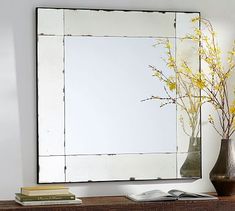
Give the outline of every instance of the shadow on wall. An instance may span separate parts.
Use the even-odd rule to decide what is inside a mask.
[[[36,163],[37,155],[36,148],[37,144],[36,139],[36,74],[36,49],[35,16],[35,12],[33,7],[29,3],[29,7],[25,1],[24,1],[11,11],[15,12],[15,16],[11,16],[11,22],[13,29],[15,54],[14,57],[15,57],[17,92],[17,100],[19,108],[20,136],[20,146],[18,150],[22,153],[22,162],[21,166],[22,172],[22,178],[23,180],[21,186],[30,186],[36,184],[36,177],[37,173],[36,168]]]
[[[1,186],[0,198],[1,200],[6,199],[13,198],[15,192],[19,191],[18,189],[22,184],[22,155],[20,149],[21,145],[20,140],[19,113],[18,98],[16,77],[15,54],[15,50],[13,32],[11,27],[4,22],[0,28],[0,70],[1,68],[0,75],[0,159],[1,173],[0,188]]]

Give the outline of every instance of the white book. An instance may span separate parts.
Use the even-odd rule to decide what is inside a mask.
[[[30,201],[22,202],[16,199],[15,200],[16,202],[24,206],[32,206],[47,205],[57,205],[72,204],[81,204],[82,202],[82,200],[81,199],[69,200],[59,200],[43,201]]]
[[[165,201],[184,200],[213,200],[218,199],[217,197],[207,194],[197,193],[183,192],[185,191],[177,190],[174,189],[167,192],[167,193],[160,190],[153,190],[144,192],[140,194],[135,194],[127,195],[128,198],[134,201],[140,202],[149,201]]]

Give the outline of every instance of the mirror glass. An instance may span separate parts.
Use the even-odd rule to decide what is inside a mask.
[[[199,59],[194,50],[198,47],[189,40],[187,44],[181,41],[182,37],[191,32],[195,26],[190,20],[195,17],[199,17],[199,13],[143,11],[119,11],[37,8],[37,69],[38,101],[37,105],[38,113],[38,183],[68,182],[115,181],[196,178],[201,176],[201,156],[200,140],[197,150],[190,150],[190,136],[184,133],[179,121],[186,114],[174,104],[160,108],[161,103],[154,100],[145,100],[152,96],[165,96],[165,91],[162,84],[152,76],[152,71],[149,66],[154,66],[162,70],[167,76],[171,73],[166,64],[166,49],[162,46],[155,46],[158,39],[168,39],[172,44],[172,52],[177,62],[185,58],[194,67],[195,71],[199,71]],[[182,168],[189,157],[193,157],[193,164],[197,163],[199,171],[184,174]],[[192,164],[188,160],[187,166]]]

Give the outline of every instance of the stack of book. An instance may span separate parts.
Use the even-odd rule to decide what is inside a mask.
[[[68,187],[60,186],[56,185],[52,186],[52,185],[47,186],[43,185],[43,186],[26,187],[22,187],[20,193],[16,193],[15,196],[15,201],[20,204],[25,206],[38,205],[47,205],[66,204],[81,204],[82,202],[80,199],[76,198],[76,196],[70,192]]]

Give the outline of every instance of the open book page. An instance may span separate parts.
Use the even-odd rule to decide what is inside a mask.
[[[194,193],[186,192],[179,190],[174,189],[167,192],[169,193],[169,194],[173,196],[177,197],[178,200],[206,200],[217,199],[217,197],[207,194],[199,193]]]
[[[176,200],[176,197],[168,193],[162,192],[164,191],[156,190],[152,190],[150,191],[144,192],[140,194],[133,194],[126,196],[130,199],[134,201],[163,201]]]

